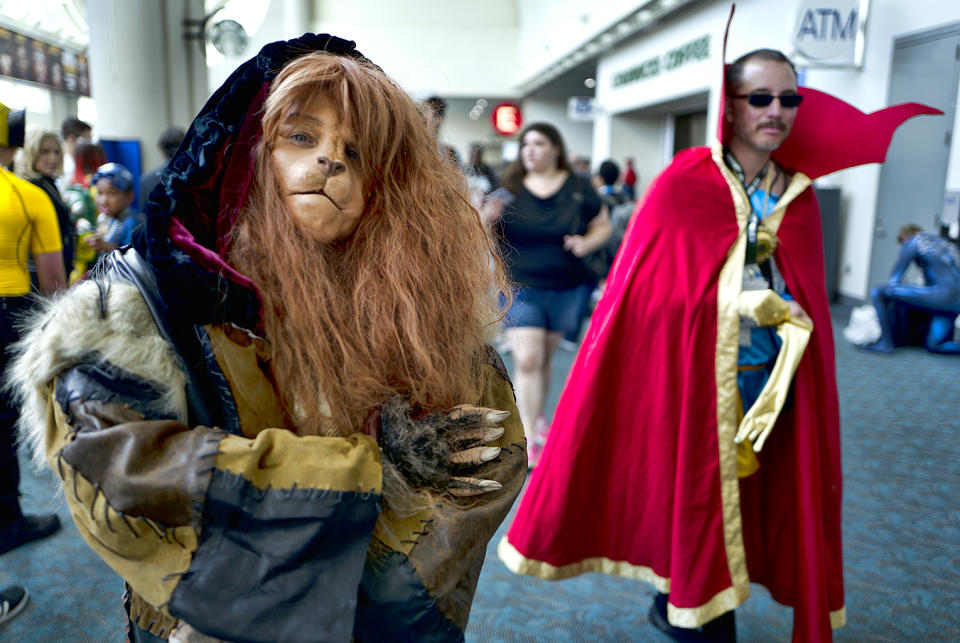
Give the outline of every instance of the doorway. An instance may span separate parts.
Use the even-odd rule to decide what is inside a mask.
[[[938,231],[943,202],[960,72],[960,23],[895,41],[888,105],[916,101],[938,108],[944,112],[944,116],[915,118],[907,121],[895,133],[884,164],[881,169],[869,275],[869,287],[886,282],[898,255],[897,232],[902,225],[915,222],[927,231]]]
[[[673,155],[684,149],[695,146],[701,146],[707,143],[707,110],[702,110],[696,112],[677,115],[674,121],[674,134]]]

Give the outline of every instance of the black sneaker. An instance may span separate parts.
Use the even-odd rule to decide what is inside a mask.
[[[28,597],[28,593],[26,589],[20,586],[11,586],[0,590],[0,625],[11,619],[23,609],[27,602]]]
[[[60,527],[59,518],[54,514],[48,515],[25,515],[19,520],[9,525],[0,528],[0,555],[27,543],[47,537],[58,531]]]
[[[648,613],[648,618],[657,629],[673,639],[685,643],[735,643],[736,639],[735,628],[735,616],[733,611],[728,612],[698,628],[682,628],[671,625],[667,619],[668,594],[657,593]]]

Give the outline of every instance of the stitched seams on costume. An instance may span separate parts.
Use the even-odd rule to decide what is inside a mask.
[[[147,240],[133,250],[111,254],[91,281],[81,283],[38,316],[22,346],[17,378],[28,408],[23,427],[30,433],[36,459],[46,461],[62,480],[69,509],[82,536],[128,583],[133,591],[127,604],[133,621],[154,634],[165,636],[179,617],[204,633],[237,641],[381,640],[400,635],[425,640],[461,640],[487,543],[519,492],[525,472],[522,435],[510,384],[496,354],[491,352],[473,391],[464,391],[464,402],[509,411],[500,458],[481,466],[477,475],[501,481],[503,489],[469,501],[433,506],[404,519],[381,513],[382,460],[375,439],[359,433],[345,437],[299,436],[288,427],[257,332],[260,304],[250,281],[224,263],[221,255],[250,183],[259,122],[249,116],[259,113],[270,79],[287,61],[314,49],[359,57],[348,41],[310,34],[289,43],[274,43],[236,71],[197,118],[150,200]]]

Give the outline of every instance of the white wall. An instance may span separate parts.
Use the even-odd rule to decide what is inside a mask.
[[[597,99],[602,108],[614,115],[623,111],[664,102],[709,88],[708,129],[711,135],[715,132],[719,109],[719,88],[722,77],[721,47],[724,28],[730,5],[726,0],[702,2],[665,28],[643,36],[604,55],[598,66]],[[886,106],[894,39],[960,20],[960,7],[955,0],[927,0],[921,3],[887,0],[875,0],[871,4],[868,22],[865,60],[862,70],[807,69],[804,84],[832,93],[866,113]],[[872,233],[876,212],[879,166],[871,165],[842,171],[821,179],[818,183],[841,186],[844,196],[842,218],[839,289],[843,295],[863,299],[867,294]],[[771,47],[790,53],[794,9],[800,2],[781,2],[773,12],[769,0],[739,0],[731,28],[726,57],[729,61],[754,48]],[[611,83],[615,74],[704,34],[711,33],[710,59],[685,65],[678,69],[616,89]],[[946,188],[960,184],[960,130],[955,128]]]
[[[625,158],[629,156],[634,157],[634,171],[639,176],[634,190],[639,195],[671,159],[665,155],[664,145],[667,132],[667,118],[663,115],[614,115],[611,120],[611,135],[613,143],[611,147],[609,156],[619,164],[622,171],[625,167]]]
[[[603,0],[599,2],[584,2],[580,0],[517,0],[517,5],[520,36],[517,53],[518,74],[516,80],[525,80],[553,62],[567,54],[646,2],[634,0]]]
[[[958,144],[957,139],[960,135],[960,86],[958,86],[958,95],[954,103],[956,107],[954,124],[952,130],[953,142],[950,153],[946,183],[946,189],[949,191],[960,191],[960,144]]]
[[[926,0],[922,3],[875,0],[871,5],[867,26],[867,36],[863,71],[814,69],[807,70],[806,84],[838,96],[865,112],[871,112],[887,106],[894,39],[960,20],[960,5],[951,0]],[[865,298],[869,290],[870,257],[876,213],[880,166],[876,164],[837,173],[824,180],[841,187],[844,195],[843,228],[841,239],[839,288],[842,294],[857,298]],[[960,186],[960,146],[955,128],[946,187]]]
[[[88,0],[87,9],[90,32],[90,57],[91,95],[96,101],[97,120],[95,134],[99,138],[140,139],[143,170],[148,170],[166,161],[156,144],[160,133],[171,124],[187,125],[204,97],[200,96],[194,105],[194,88],[203,89],[204,60],[196,43],[185,43],[182,39],[182,20],[192,8],[197,16],[200,12],[200,0],[191,0],[179,3],[158,3],[145,0]],[[171,33],[162,25],[173,25],[174,29]],[[194,52],[186,51],[190,46],[197,47]],[[200,76],[199,83],[191,79]]]
[[[344,2],[340,0],[316,0],[313,30],[327,32],[356,41],[359,49],[411,94],[422,99],[434,94],[446,97],[495,96],[515,96],[513,81],[516,73],[518,36],[515,3],[511,0],[490,0],[452,3],[445,0],[419,0],[399,2],[394,0],[365,0],[361,2]]]
[[[490,118],[490,110],[505,98],[487,97],[488,105],[478,120],[469,119],[469,113],[475,104],[475,99],[466,98],[462,99],[449,99],[445,121],[439,133],[440,140],[455,147],[463,162],[468,161],[470,145],[474,143],[481,143],[485,146],[487,162],[492,165],[498,164],[500,157],[500,145],[511,138],[498,135],[493,128]]]
[[[522,105],[523,115],[523,126],[536,122],[546,122],[556,127],[561,133],[568,153],[573,153],[590,158],[593,151],[594,128],[592,121],[570,121],[567,117],[567,99],[531,98],[524,101]],[[600,163],[591,157],[591,166],[595,166]]]

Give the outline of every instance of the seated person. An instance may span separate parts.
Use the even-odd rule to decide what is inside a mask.
[[[99,212],[97,233],[86,239],[86,243],[100,253],[106,253],[131,242],[133,230],[139,222],[138,218],[132,214],[129,208],[134,199],[134,187],[132,174],[125,166],[115,163],[107,163],[99,167],[92,180],[97,190],[95,201]]]
[[[960,253],[955,245],[947,239],[925,232],[917,224],[908,224],[899,229],[898,238],[901,248],[899,257],[886,286],[871,289],[871,298],[876,309],[882,332],[880,340],[864,348],[887,353],[892,352],[895,346],[892,316],[895,305],[932,314],[924,346],[932,352],[955,354],[960,354],[960,344],[953,341],[954,321],[960,311]],[[915,262],[923,274],[925,285],[920,286],[899,283],[911,262]]]

